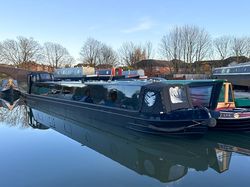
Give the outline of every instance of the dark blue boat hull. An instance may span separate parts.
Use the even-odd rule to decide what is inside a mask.
[[[208,125],[204,123],[204,119],[193,120],[187,119],[179,120],[162,120],[158,118],[147,118],[142,116],[138,111],[122,110],[116,108],[79,102],[41,96],[29,94],[25,94],[26,102],[28,106],[32,108],[49,112],[56,114],[69,119],[75,120],[79,122],[83,121],[95,127],[95,122],[103,122],[107,123],[107,122],[111,125],[119,126],[143,132],[160,135],[203,135],[208,130]]]

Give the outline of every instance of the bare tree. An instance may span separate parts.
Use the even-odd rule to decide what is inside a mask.
[[[250,57],[250,37],[247,37],[246,40],[246,44],[247,42],[246,47],[246,55],[249,59]]]
[[[0,44],[0,60],[1,64],[3,60],[3,54],[2,56],[3,52],[3,47],[1,43]]]
[[[136,47],[134,43],[132,42],[126,42],[124,43],[123,43],[119,50],[119,54],[122,62],[123,62],[124,65],[129,66],[133,65],[135,63],[133,59],[134,52]]]
[[[141,60],[149,59],[151,57],[152,51],[152,43],[147,41],[145,45],[137,45],[132,42],[125,42],[125,44],[124,42],[119,50],[119,53],[121,60],[122,61],[124,65],[128,66],[132,66],[133,65],[137,62]]]
[[[195,61],[200,61],[204,59],[206,57],[207,57],[210,51],[212,42],[211,41],[210,35],[203,29],[200,29],[198,33],[197,40],[195,56]]]
[[[189,26],[187,25],[181,28],[182,35],[182,38],[181,45],[183,48],[182,53],[183,51],[183,60],[188,63],[190,63],[194,62],[196,49],[198,39],[199,29],[200,28],[193,26]]]
[[[160,50],[162,54],[167,60],[178,59],[180,60],[181,58],[181,49],[182,51],[181,43],[181,39],[182,35],[179,27],[175,27],[175,28],[168,33],[168,34],[163,36],[160,45]]]
[[[97,65],[99,59],[102,46],[102,44],[101,42],[96,40],[92,38],[88,38],[85,42],[82,48],[81,47],[80,55],[81,59],[85,65],[86,64],[87,64],[93,67]]]
[[[68,50],[61,45],[56,43],[54,43],[48,42],[44,44],[44,55],[45,59],[44,59],[46,63],[55,68],[63,67],[67,66],[70,67],[74,61],[74,58],[69,54]]]
[[[110,65],[114,67],[118,65],[118,58],[116,53],[112,48],[112,47],[105,45],[107,44],[102,44],[100,51],[100,55],[98,60],[98,64],[103,64]]]
[[[223,37],[216,38],[214,41],[214,46],[216,51],[220,56],[220,57],[222,60],[228,57],[229,57],[230,53],[231,46],[232,40],[232,38],[228,36],[221,36]]]
[[[178,72],[179,67],[178,60],[180,60],[183,58],[181,57],[183,48],[182,45],[182,36],[181,29],[178,27],[176,27],[173,29],[167,34],[163,36],[159,48],[161,53],[163,57],[172,62],[172,66],[174,67],[174,71],[177,72]],[[172,67],[168,67],[171,69],[172,69]],[[171,61],[172,60],[174,61]]]
[[[3,62],[8,64],[12,64],[16,66],[20,65],[22,63],[26,62],[37,61],[41,60],[42,56],[41,54],[42,50],[42,49],[39,43],[32,38],[27,38],[19,36],[18,38],[17,36],[17,40],[10,40],[8,39],[2,42],[0,45],[1,50],[0,51],[0,60],[1,58]]]
[[[210,47],[210,42],[211,40],[209,34],[203,29],[198,28],[200,27],[185,25],[187,26],[178,27],[178,26],[172,29],[168,34],[164,35],[161,41],[160,46],[160,50],[163,55],[166,59],[170,61],[170,60],[175,59],[173,65],[176,72],[178,71],[179,64],[177,64],[181,61],[183,61],[187,63],[192,63],[195,61],[199,61],[203,59],[208,55]]]
[[[236,38],[237,37],[233,38],[232,43],[232,54],[237,57],[242,56],[247,54],[247,39],[246,37]]]
[[[153,46],[152,42],[148,41],[143,45],[143,49],[144,47],[143,51],[144,49],[146,56],[146,59],[149,59],[153,57]]]

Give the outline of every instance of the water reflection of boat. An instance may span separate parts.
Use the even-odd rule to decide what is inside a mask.
[[[47,108],[53,112],[57,112],[58,108],[63,108],[67,111],[66,114],[68,118],[76,119],[84,116],[86,121],[90,122],[94,120],[104,121],[132,129],[138,131],[163,135],[169,134],[174,135],[203,135],[207,130],[208,126],[214,126],[214,120],[206,108],[194,108],[191,103],[189,95],[188,86],[184,85],[172,84],[153,83],[140,81],[114,81],[106,82],[102,81],[84,82],[46,81],[52,77],[47,73],[32,73],[29,77],[29,92],[25,96],[29,102],[34,102]]]
[[[218,148],[225,151],[238,153],[243,155],[250,156],[250,134],[248,133],[239,133],[221,132],[211,132],[205,137],[210,141],[217,142]]]
[[[0,106],[1,106],[8,109],[8,110],[12,110],[19,105],[20,99],[18,99],[12,102],[6,101],[8,100],[2,99],[0,97]]]
[[[44,108],[36,104],[30,106],[30,113],[37,123],[42,124],[57,131],[98,152],[136,172],[139,174],[152,177],[162,182],[168,182],[175,181],[183,177],[188,173],[189,169],[193,169],[197,171],[206,171],[209,167],[220,173],[229,169],[230,162],[231,160],[232,150],[226,150],[218,139],[214,140],[212,139],[218,137],[219,134],[205,135],[210,137],[208,138],[204,138],[199,141],[191,140],[188,139],[184,141],[180,139],[155,136],[142,134],[112,125],[105,124],[101,121],[95,122],[99,128],[93,128],[93,125],[89,125],[86,121],[78,122],[74,120],[63,117],[61,117],[66,115],[60,115],[50,112]],[[62,113],[65,113],[64,109],[60,109]],[[224,138],[225,143],[228,143],[225,137]],[[243,148],[247,150],[248,146]]]

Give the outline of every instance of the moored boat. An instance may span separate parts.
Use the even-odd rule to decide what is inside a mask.
[[[202,106],[207,107],[210,111],[212,115],[217,121],[217,125],[209,129],[217,130],[245,132],[250,131],[250,110],[243,108],[236,108],[234,95],[231,83],[224,80],[219,80],[184,80],[164,81],[162,82],[185,84],[189,85],[192,104],[195,106]]]
[[[215,125],[214,120],[207,109],[203,107],[193,107],[189,93],[188,85],[157,83],[151,83],[147,81],[110,81],[106,82],[102,81],[83,82],[48,81],[36,80],[37,73],[32,73],[29,78],[30,81],[28,93],[24,95],[26,96],[28,107],[31,103],[35,103],[41,107],[47,108],[56,113],[58,108],[64,108],[67,117],[76,120],[81,121],[83,116],[86,121],[90,123],[94,121],[105,121],[111,124],[120,126],[138,131],[155,134],[166,135],[202,135],[206,132],[208,127]],[[72,108],[79,109],[72,112]]]
[[[216,110],[220,111],[220,115],[217,121],[219,125],[217,127],[218,130],[242,131],[250,131],[250,109],[244,108],[240,108],[236,107],[235,99],[234,94],[232,87],[232,84],[228,82],[224,82],[220,95]]]
[[[20,95],[20,89],[19,91],[17,80],[15,80],[11,78],[7,79],[2,80],[1,95],[2,98],[9,97],[19,97]]]
[[[216,79],[216,78],[221,79],[225,79],[232,83],[235,86],[249,90],[250,84],[250,62],[245,62],[247,63],[241,63],[236,65],[225,67],[215,68],[213,71],[212,77]]]

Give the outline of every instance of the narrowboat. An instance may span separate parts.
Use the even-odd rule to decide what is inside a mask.
[[[1,98],[6,98],[4,97],[12,98],[16,98],[20,96],[20,89],[19,91],[17,80],[15,80],[11,78],[7,79],[2,80],[1,94]]]
[[[163,135],[202,135],[207,131],[208,127],[216,125],[208,110],[204,107],[193,107],[189,93],[189,89],[187,85],[158,83],[151,83],[147,81],[90,81],[86,82],[76,81],[45,81],[41,80],[41,76],[36,73],[31,73],[28,79],[29,85],[28,93],[24,95],[28,103],[32,102],[49,109],[52,112],[57,112],[58,108],[64,108],[67,117],[73,119],[81,121],[83,115],[86,122],[90,123],[94,121],[105,121],[109,123],[142,132]],[[49,78],[50,75],[42,76],[43,77]],[[72,108],[77,108],[78,110],[72,111]]]
[[[236,107],[234,93],[232,88],[232,84],[228,82],[224,82],[223,86],[221,90],[216,110],[220,111],[220,115],[217,121],[219,126],[215,127],[219,130],[223,130],[240,131],[250,131],[250,109],[244,108],[238,108]]]
[[[94,122],[98,128],[94,128],[88,124],[83,115],[81,122],[59,115],[54,112],[50,112],[47,108],[41,107],[35,103],[31,103],[28,109],[30,117],[34,123],[30,125],[36,129],[41,127],[44,131],[44,127],[50,128],[80,143],[81,145],[86,146],[129,169],[139,174],[153,178],[164,183],[167,183],[179,180],[187,175],[189,171],[205,171],[211,168],[212,169],[219,173],[228,171],[231,159],[232,151],[226,151],[222,150],[227,147],[217,143],[218,140],[214,141],[208,141],[204,138],[197,141],[190,139],[183,140],[176,138],[148,135],[133,131],[132,134],[129,129],[124,129],[117,126],[110,125],[109,123],[98,121]],[[63,115],[66,111],[61,108],[57,108]],[[220,136],[216,135],[217,139]]]
[[[95,69],[92,67],[86,66],[88,67],[79,67],[65,68],[55,69],[54,73],[53,74],[55,79],[62,80],[70,80],[75,81],[80,80],[85,77],[89,75],[94,75],[95,73]]]
[[[246,132],[250,130],[250,110],[242,108],[236,108],[235,104],[234,95],[231,84],[225,80],[220,80],[216,79],[214,80],[185,80],[161,81],[168,83],[174,83],[185,84],[189,85],[190,91],[191,99],[193,106],[202,106],[207,107],[210,111],[211,115],[217,120],[217,125],[209,129],[213,130],[234,131]]]
[[[245,62],[247,63],[241,63],[236,65],[225,67],[215,68],[212,73],[212,77],[216,79],[226,79],[233,84],[233,85],[238,87],[241,88],[249,89],[250,87],[250,62]]]
[[[68,80],[72,81],[85,80],[83,81],[90,80],[109,80],[129,78],[147,78],[145,75],[144,70],[141,69],[137,70],[131,70],[123,71],[122,68],[99,69],[96,69],[92,67],[81,67],[65,68],[55,69],[54,73],[53,74],[55,79],[58,80]]]

